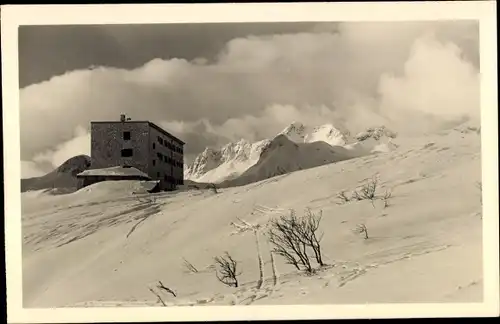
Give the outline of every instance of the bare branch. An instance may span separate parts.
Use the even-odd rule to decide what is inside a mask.
[[[337,197],[339,201],[337,204],[344,204],[351,201],[351,198],[350,198],[346,196],[346,192],[344,190],[337,194]]]
[[[199,272],[197,268],[190,262],[184,258],[183,257],[184,263],[184,268],[189,272],[193,273],[197,273]]]
[[[174,291],[167,287],[166,288],[160,280],[159,283],[157,286],[159,289],[162,289],[168,292],[174,296],[175,298],[176,296],[176,295]]]
[[[216,276],[218,280],[228,286],[238,287],[238,282],[237,278],[242,272],[237,272],[237,266],[238,262],[232,258],[228,252],[225,252],[225,257],[216,257],[214,258],[216,265]]]
[[[368,231],[365,225],[366,224],[358,224],[356,228],[353,231],[356,233],[363,234],[366,236],[363,238],[367,239],[369,238],[368,233]]]
[[[155,292],[152,288],[149,288],[150,292],[151,292],[157,297],[159,302],[162,302],[160,303],[164,306],[167,306],[159,294]]]
[[[293,265],[300,270],[300,263],[308,273],[314,272],[308,254],[308,249],[312,249],[317,262],[322,266],[324,265],[321,255],[320,241],[323,235],[317,236],[317,232],[321,219],[321,215],[316,215],[308,208],[303,217],[297,217],[294,210],[291,210],[290,214],[270,221],[270,228],[268,231],[269,242],[274,245],[273,252],[284,257],[288,263]]]

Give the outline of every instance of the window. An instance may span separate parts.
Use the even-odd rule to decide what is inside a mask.
[[[155,149],[155,143],[152,143],[152,148]]]
[[[159,179],[160,175],[160,172],[157,172],[157,176]]]
[[[158,138],[158,142],[163,145],[163,139],[159,137]]]
[[[157,155],[161,162],[162,159],[163,161],[163,155],[159,152],[157,152]]]
[[[131,149],[122,149],[121,152],[121,156],[124,157],[129,157],[133,156],[133,150]]]
[[[157,161],[153,159],[152,161],[152,165],[155,166],[156,162]]]
[[[127,131],[123,132],[123,139],[126,140],[130,140],[131,138],[131,133],[130,131]]]

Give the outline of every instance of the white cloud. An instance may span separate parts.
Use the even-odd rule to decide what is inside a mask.
[[[189,62],[182,59],[162,60],[156,59],[134,70],[107,68],[70,72],[42,83],[21,89],[20,104],[22,159],[26,161],[48,161],[55,166],[74,155],[89,152],[88,134],[74,132],[78,128],[87,129],[91,120],[118,119],[122,112],[134,119],[147,119],[160,123],[187,142],[186,153],[191,155],[210,145],[219,145],[236,138],[257,139],[274,134],[295,120],[311,123],[340,122],[354,129],[390,120],[398,126],[408,125],[407,111],[432,113],[448,120],[460,114],[478,114],[478,27],[476,22],[413,23],[366,23],[320,24],[311,32],[232,39],[220,52],[217,61],[210,63],[202,58]],[[416,125],[413,113],[411,125]],[[425,36],[432,32],[435,37]]]
[[[382,75],[379,86],[379,92],[381,96],[380,107],[384,114],[402,122],[398,123],[408,129],[408,127],[427,129],[433,125],[419,123],[417,119],[410,123],[405,123],[405,115],[417,112],[421,112],[448,122],[462,120],[464,116],[475,119],[479,119],[480,111],[480,82],[478,70],[470,63],[463,60],[461,51],[455,44],[439,42],[432,33],[415,40],[410,56],[404,66],[404,74],[400,76],[387,74]]]
[[[31,161],[21,161],[21,178],[25,179],[26,178],[38,177],[42,176],[46,174],[43,170],[41,170],[35,162]]]
[[[55,149],[45,151],[38,154],[34,156],[33,161],[39,163],[47,162],[51,164],[55,169],[70,158],[80,154],[90,155],[90,134],[85,128],[81,127],[77,127],[74,133],[75,137],[58,145],[57,145]]]

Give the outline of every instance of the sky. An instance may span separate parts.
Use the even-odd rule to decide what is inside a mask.
[[[91,120],[117,120],[122,113],[136,120],[152,120],[186,142],[185,152],[187,163],[207,147],[217,147],[242,138],[255,141],[274,136],[291,123],[297,121],[314,126],[331,123],[355,133],[369,127],[383,124],[399,132],[414,134],[430,131],[451,123],[479,116],[479,27],[476,21],[448,21],[444,22],[355,22],[253,23],[62,26],[22,26],[19,30],[19,70],[22,178],[38,176],[50,171],[76,154],[90,154],[90,136],[88,132]]]

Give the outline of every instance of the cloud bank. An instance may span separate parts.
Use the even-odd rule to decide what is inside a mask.
[[[373,125],[383,123],[400,131],[415,132],[432,130],[444,122],[459,120],[465,116],[476,118],[480,115],[479,98],[478,26],[477,22],[399,23],[342,23],[331,29],[326,23],[304,33],[255,36],[234,39],[226,43],[214,60],[199,58],[193,61],[178,59],[165,60],[153,59],[142,67],[132,70],[99,67],[89,70],[70,71],[45,82],[29,86],[20,90],[21,158],[23,162],[23,176],[44,163],[56,167],[66,159],[78,154],[89,154],[89,124],[91,120],[117,120],[122,112],[134,119],[151,120],[160,124],[187,142],[186,151],[188,159],[208,146],[217,146],[241,138],[257,140],[274,135],[294,120],[309,124],[338,123],[354,132]]]

